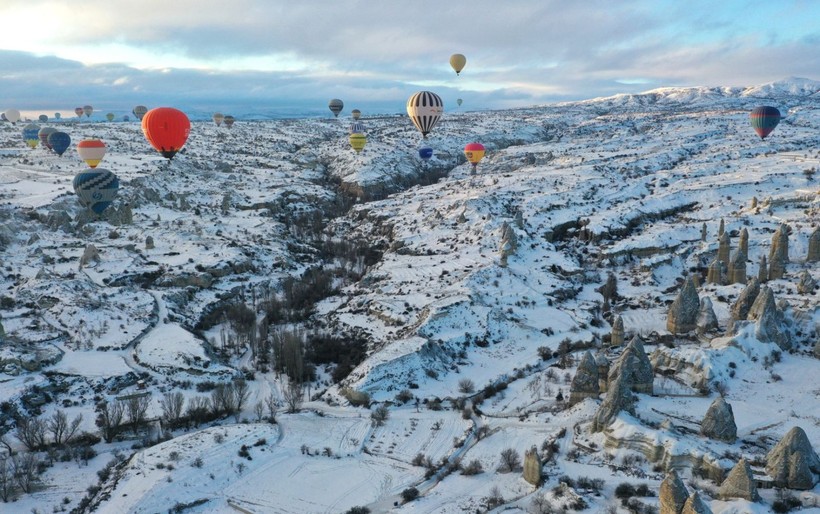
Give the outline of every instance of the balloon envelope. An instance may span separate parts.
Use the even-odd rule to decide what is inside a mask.
[[[461,98],[458,98],[457,101],[457,105],[460,106],[462,105],[463,101]]]
[[[22,131],[23,139],[27,145],[31,148],[35,148],[40,141],[39,136],[40,127],[36,124],[30,123],[25,126]]]
[[[90,117],[92,115],[93,111],[93,107],[90,105],[86,105],[81,109],[83,109],[83,113],[88,117]]]
[[[485,148],[482,144],[473,142],[466,145],[464,149],[464,154],[468,161],[472,164],[474,169],[475,169],[478,164],[485,154]]]
[[[83,206],[89,208],[97,214],[101,214],[111,203],[115,198],[117,194],[119,186],[119,182],[118,177],[108,170],[99,168],[94,170],[87,170],[82,172],[75,176],[73,183],[74,190]]]
[[[86,139],[79,142],[77,146],[77,150],[80,158],[86,162],[90,168],[94,168],[99,164],[106,152],[106,146],[100,139]]]
[[[358,133],[363,134],[365,130],[365,128],[362,122],[356,121],[350,126],[349,131],[351,134]]]
[[[160,107],[149,110],[142,119],[142,130],[149,143],[166,158],[171,159],[180,150],[187,140],[190,130],[190,121],[184,113],[174,108],[166,107]]]
[[[107,113],[106,116],[106,118],[109,122],[114,120],[115,116],[115,114],[113,113]]]
[[[48,122],[48,116],[44,114],[40,114],[42,115],[39,115],[38,119],[41,123],[45,123]]]
[[[84,112],[82,107],[76,107],[74,111],[77,116],[80,117],[83,115],[83,111]]]
[[[224,122],[227,127],[230,128],[232,127],[235,121],[235,117],[231,115],[228,115],[224,117]]]
[[[358,109],[354,109],[351,111],[351,115],[354,120],[359,120],[361,116],[361,111]]]
[[[67,133],[59,131],[55,131],[48,135],[47,141],[51,148],[54,152],[61,156],[66,150],[70,145],[71,140],[69,135]]]
[[[44,146],[50,150],[52,149],[52,147],[48,140],[49,135],[57,131],[57,129],[50,127],[44,127],[39,130],[38,135],[41,142]]]
[[[59,120],[60,118],[61,120],[61,113],[57,112],[54,115],[55,118]]]
[[[466,65],[466,57],[461,54],[452,54],[449,61],[451,66],[458,75]]]
[[[141,120],[148,111],[147,107],[142,105],[136,105],[132,110],[132,114],[140,120]]]
[[[343,110],[344,104],[342,100],[338,99],[331,99],[328,104],[329,109],[332,111],[335,117],[338,117],[339,113]]]
[[[349,141],[352,148],[358,153],[363,149],[366,143],[366,135],[359,133],[354,133],[349,135]]]
[[[750,114],[750,122],[756,133],[763,139],[771,133],[779,123],[781,115],[777,108],[769,106],[760,106],[752,110]]]
[[[429,147],[423,147],[418,150],[419,156],[422,160],[426,161],[430,159],[432,157],[433,153],[433,149]]]
[[[15,123],[20,120],[21,116],[19,111],[16,109],[8,109],[2,114],[4,114],[6,119],[11,122]]]
[[[441,98],[434,93],[427,91],[420,91],[411,96],[408,100],[407,105],[407,109],[408,115],[413,123],[425,138],[439,120],[443,112],[443,102]]]
[[[224,119],[224,115],[218,112],[213,114],[212,118],[216,125],[219,127]]]

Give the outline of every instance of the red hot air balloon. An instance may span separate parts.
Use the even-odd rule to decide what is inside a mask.
[[[473,142],[466,145],[464,149],[464,153],[466,158],[472,165],[472,169],[471,174],[476,174],[476,169],[478,164],[485,154],[485,148],[481,143]]]
[[[180,150],[187,140],[190,130],[190,122],[188,118],[182,111],[168,107],[160,107],[149,110],[142,118],[142,129],[146,138],[152,146],[166,158],[171,159]]]
[[[83,107],[76,107],[74,111],[77,116],[80,117],[82,116],[84,112]]]

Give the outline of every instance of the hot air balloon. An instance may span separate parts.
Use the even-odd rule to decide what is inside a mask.
[[[93,112],[93,107],[90,105],[86,105],[81,109],[83,109],[83,113],[88,117],[89,117],[89,119]]]
[[[152,146],[166,158],[171,159],[180,150],[187,140],[190,130],[190,121],[184,113],[174,108],[166,107],[160,107],[149,110],[142,119],[142,129],[146,138]]]
[[[224,118],[224,122],[227,127],[230,128],[232,127],[235,121],[235,117],[231,115],[226,115]]]
[[[350,126],[349,131],[351,134],[358,133],[364,133],[365,129],[363,123],[356,121]]]
[[[86,170],[76,175],[73,181],[74,190],[78,197],[81,204],[96,213],[101,214],[110,205],[117,195],[119,184],[118,177],[109,170],[99,168],[92,170]]]
[[[14,124],[21,119],[20,112],[16,109],[6,109],[3,114],[5,115],[6,120]]]
[[[333,113],[335,117],[338,117],[339,113],[343,110],[344,104],[342,100],[338,99],[330,99],[328,106]]]
[[[58,120],[61,119],[61,113],[57,112],[54,113],[54,118]]]
[[[128,122],[130,119],[128,115],[124,115],[123,117],[123,121]]]
[[[465,156],[472,165],[472,170],[471,174],[475,174],[476,170],[478,164],[485,154],[485,148],[481,143],[472,142],[474,143],[469,143],[465,146],[464,151]]]
[[[224,115],[218,112],[213,114],[212,118],[216,125],[219,127],[224,119]]]
[[[60,156],[63,154],[70,145],[71,140],[69,135],[67,133],[59,131],[55,131],[48,135],[48,143],[53,151]]]
[[[80,117],[83,115],[83,111],[84,112],[82,107],[76,107],[74,111],[77,116]]]
[[[357,152],[355,153],[360,153],[364,147],[366,143],[366,135],[359,133],[354,133],[349,135],[349,140],[351,147]]]
[[[351,111],[351,115],[354,120],[359,120],[361,116],[361,111],[358,109],[354,109]]]
[[[452,54],[449,61],[451,66],[458,76],[466,64],[466,57],[461,54]]]
[[[57,132],[57,129],[50,127],[43,127],[38,131],[38,136],[43,146],[52,151],[52,147],[48,140],[48,138],[52,133]]]
[[[760,106],[752,110],[750,114],[750,122],[755,131],[760,137],[763,140],[772,132],[779,123],[781,115],[777,108],[769,106]]]
[[[40,114],[42,115],[39,115],[38,120],[42,123],[47,123],[48,121],[48,116],[44,114]]]
[[[421,147],[423,148],[419,148],[418,152],[419,156],[422,160],[427,161],[432,157],[433,153],[433,149],[429,147]]]
[[[443,112],[443,102],[441,98],[434,93],[427,91],[420,91],[411,96],[408,100],[407,105],[407,109],[408,115],[416,127],[422,134],[425,139],[428,133],[433,129]]]
[[[137,119],[141,120],[148,111],[147,107],[142,105],[137,105],[132,109],[132,113]]]
[[[26,125],[23,129],[22,133],[23,139],[27,145],[31,148],[35,148],[40,141],[39,138],[39,133],[40,127],[35,124],[31,123]]]
[[[102,140],[96,139],[86,139],[81,141],[77,145],[77,150],[80,157],[91,168],[95,168],[99,164],[106,152],[106,147]]]
[[[110,122],[114,120],[115,116],[115,114],[110,112],[106,114],[106,120]]]
[[[461,98],[458,98],[457,101],[457,105],[460,106],[462,105],[463,101]]]

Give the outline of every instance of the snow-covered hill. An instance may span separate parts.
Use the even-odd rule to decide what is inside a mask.
[[[417,158],[421,139],[406,116],[363,117],[368,141],[361,155],[349,149],[347,120],[239,120],[232,129],[194,121],[186,149],[169,163],[148,147],[137,123],[60,123],[74,141],[100,136],[109,148],[101,165],[121,177],[120,196],[100,219],[80,207],[70,182],[85,166],[72,147],[62,158],[41,148],[25,149],[18,125],[0,124],[0,322],[0,427],[11,450],[24,454],[20,420],[82,415],[78,430],[104,436],[87,465],[59,462],[66,449],[34,444],[39,460],[54,461],[28,493],[14,486],[17,511],[96,507],[101,512],[154,512],[175,508],[192,512],[342,512],[360,504],[374,511],[461,512],[487,508],[500,495],[505,509],[534,512],[544,501],[558,507],[579,496],[595,512],[617,507],[613,492],[621,482],[645,482],[656,492],[668,461],[650,462],[636,447],[660,440],[669,453],[708,453],[727,471],[741,455],[756,461],[793,426],[803,427],[815,449],[820,448],[817,376],[818,295],[796,287],[802,271],[820,281],[818,264],[806,261],[811,233],[818,227],[820,147],[820,82],[793,78],[755,87],[663,88],[639,94],[506,111],[447,113],[426,142],[435,150],[430,162]],[[775,229],[790,226],[787,275],[767,283],[779,302],[794,348],[789,351],[728,330],[731,308],[744,286],[701,283],[697,293],[713,303],[720,328],[703,336],[675,337],[667,332],[666,315],[686,276],[702,276],[716,256],[721,219],[735,251],[740,230],[748,231],[747,275],[756,277],[761,257],[769,255]],[[627,335],[644,335],[646,348],[677,371],[671,378],[656,368],[657,396],[638,395],[637,416],[623,414],[608,436],[588,429],[601,399],[590,399],[569,408],[564,401],[581,352],[606,346],[616,314],[622,317]],[[532,446],[557,450],[541,489],[527,484],[519,473],[497,472],[501,450],[512,448],[521,455]],[[696,426],[719,389],[733,405],[739,442],[713,444],[697,434]],[[714,512],[768,512],[776,494],[763,490],[764,504],[718,500],[715,484],[684,467],[680,471],[709,501]],[[749,127],[748,110],[760,104],[776,105],[785,117],[764,142]],[[473,174],[460,149],[471,140],[484,143],[488,154]],[[102,404],[126,406],[120,428],[103,433]],[[447,474],[448,462],[476,460],[484,471],[478,475]],[[560,489],[560,476],[601,480],[603,485]],[[617,294],[606,306],[600,289],[611,273],[617,281]],[[167,405],[178,392],[185,407],[173,421]],[[237,409],[219,398],[224,391],[242,398]],[[415,486],[420,498],[406,504],[400,493]],[[145,407],[137,423],[133,417],[141,400]],[[613,362],[620,349],[600,353]],[[619,433],[631,443],[613,444]]]

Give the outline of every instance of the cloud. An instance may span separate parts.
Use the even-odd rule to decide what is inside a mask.
[[[24,39],[0,33],[0,47],[19,51],[2,53],[0,83],[8,101],[36,103],[41,100],[31,93],[43,91],[43,97],[69,102],[77,97],[95,97],[101,102],[175,102],[203,108],[222,102],[243,103],[248,109],[285,105],[321,105],[332,96],[400,109],[407,96],[420,87],[433,88],[444,97],[463,97],[471,106],[487,108],[587,98],[668,85],[754,85],[790,76],[816,76],[820,30],[813,21],[820,17],[820,5],[807,1],[694,0],[684,3],[668,0],[588,0],[584,2],[561,0],[484,0],[442,2],[438,0],[348,1],[214,0],[142,0],[74,0],[70,5],[52,0],[5,0],[0,8],[0,19],[17,26],[40,19],[45,30],[31,30]],[[450,53],[463,52],[469,60],[461,78],[456,78],[447,63]]]

